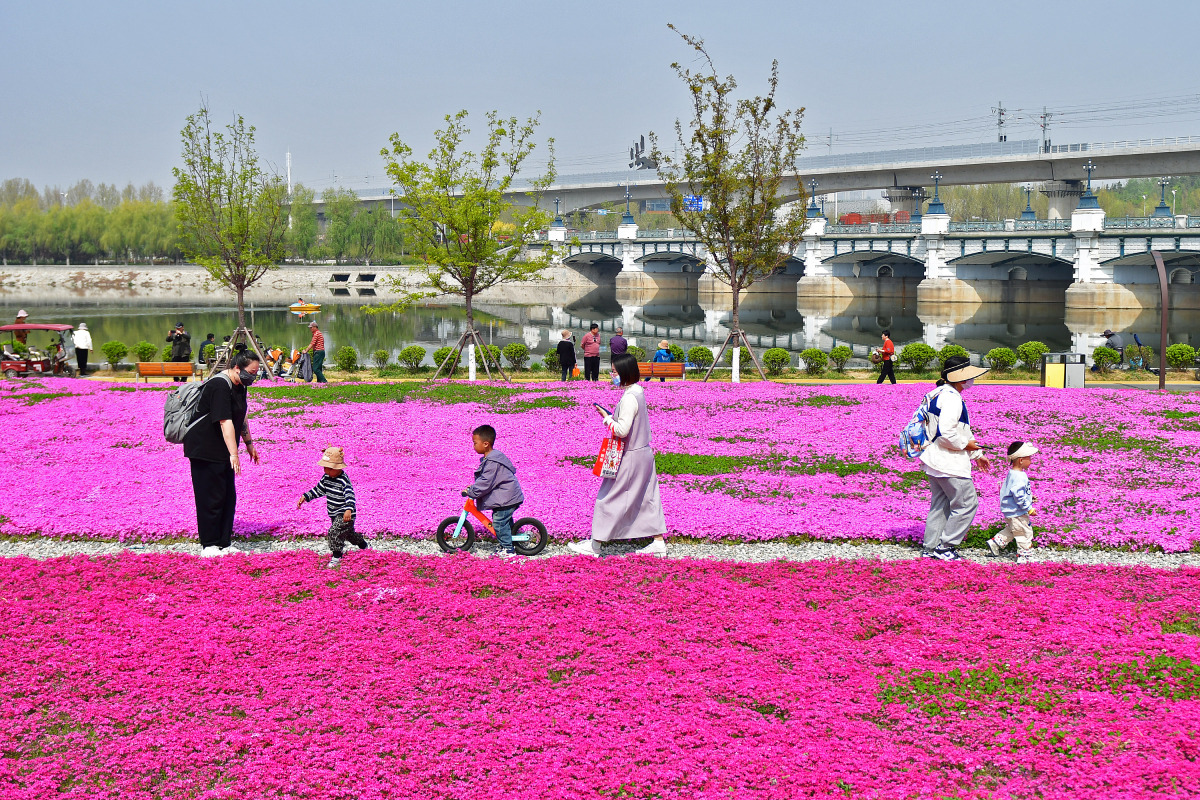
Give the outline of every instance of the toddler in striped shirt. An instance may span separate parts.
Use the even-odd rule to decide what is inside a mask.
[[[325,474],[318,483],[297,501],[298,510],[305,502],[324,496],[326,500],[330,523],[328,541],[332,557],[327,567],[335,568],[340,565],[346,540],[363,549],[367,549],[368,545],[364,538],[354,530],[354,522],[356,511],[356,501],[352,485],[344,470],[344,455],[341,447],[328,447],[317,464],[322,467]]]

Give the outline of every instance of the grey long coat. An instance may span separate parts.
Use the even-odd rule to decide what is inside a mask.
[[[625,449],[616,477],[602,481],[593,514],[591,538],[600,542],[665,536],[666,530],[651,442],[651,433],[644,391],[639,383],[625,389],[621,405],[636,404],[636,412],[625,440]],[[617,417],[622,418],[622,408],[618,406]]]

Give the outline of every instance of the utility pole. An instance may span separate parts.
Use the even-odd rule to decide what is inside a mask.
[[[1049,133],[1051,119],[1053,114],[1048,112],[1045,105],[1039,119],[1040,119],[1039,126],[1042,131],[1042,147],[1043,153],[1049,153],[1050,149],[1051,143],[1048,137]]]
[[[997,114],[998,142],[1006,142],[1007,138],[1004,130],[1006,110],[1002,105],[1002,101],[998,101],[997,106],[991,109],[993,114]]]

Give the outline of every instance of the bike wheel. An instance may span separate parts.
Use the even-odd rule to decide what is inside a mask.
[[[448,553],[453,552],[466,552],[470,550],[475,540],[475,533],[473,527],[469,521],[465,521],[457,537],[453,536],[460,517],[455,516],[446,518],[439,526],[435,538],[441,550]]]
[[[514,537],[519,534],[525,534],[529,536],[529,541],[514,541],[513,545],[516,552],[522,555],[531,556],[541,553],[548,544],[548,534],[545,525],[534,518],[521,518],[513,523],[512,530]]]

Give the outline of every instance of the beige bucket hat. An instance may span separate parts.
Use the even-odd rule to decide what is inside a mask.
[[[345,468],[343,449],[340,447],[330,447],[325,449],[321,458],[318,463],[319,466],[340,470]]]

